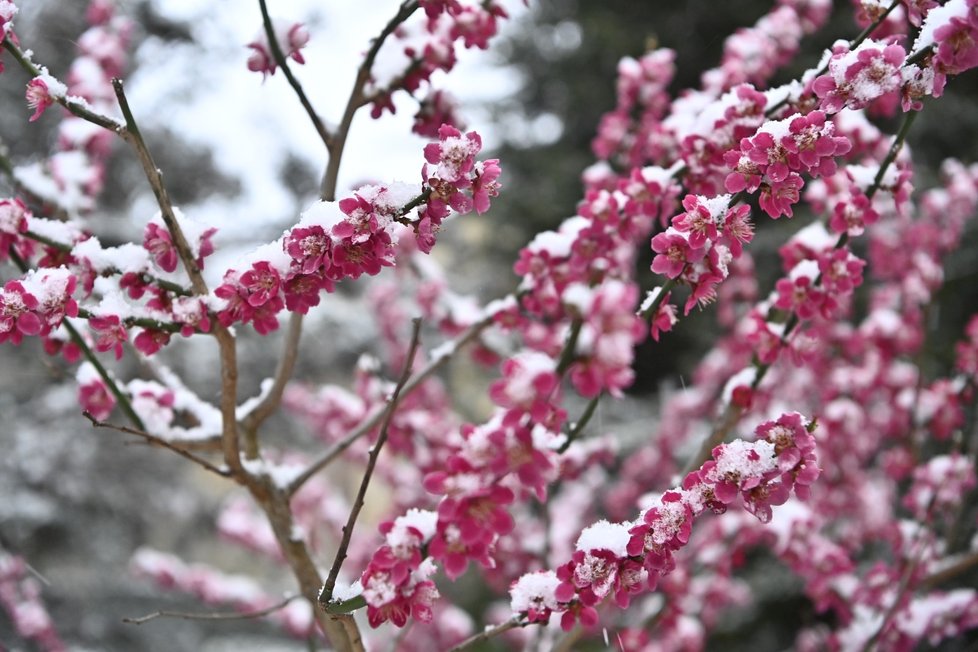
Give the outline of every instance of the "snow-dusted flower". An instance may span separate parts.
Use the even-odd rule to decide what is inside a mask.
[[[47,74],[40,74],[27,84],[26,96],[27,104],[34,112],[28,120],[32,122],[37,120],[49,106],[64,98],[68,88],[64,84]]]
[[[308,42],[310,38],[309,32],[301,22],[289,22],[277,19],[272,20],[274,36],[283,56],[287,58],[291,58],[299,64],[306,63],[301,50]],[[251,43],[246,45],[253,50],[247,61],[248,69],[255,72],[261,72],[263,76],[274,75],[278,67],[273,55],[264,27],[261,27]]]

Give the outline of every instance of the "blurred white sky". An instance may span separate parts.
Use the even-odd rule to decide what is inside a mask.
[[[242,181],[242,195],[232,198],[214,196],[201,205],[182,207],[192,217],[219,227],[225,237],[253,235],[255,222],[286,224],[296,219],[298,210],[278,176],[289,153],[321,170],[325,162],[325,150],[281,71],[263,82],[260,74],[247,71],[248,44],[262,25],[258,1],[153,0],[159,15],[191,25],[197,45],[149,41],[138,50],[136,72],[127,82],[127,93],[141,125],[168,127],[193,142],[210,148],[221,171]],[[327,125],[339,121],[363,53],[397,9],[398,0],[369,0],[330,2],[319,0],[294,0],[270,4],[273,17],[301,21],[308,26],[312,38],[303,52],[307,64],[290,66]],[[397,115],[371,120],[368,109],[360,111],[354,123],[341,168],[340,192],[364,181],[419,181],[425,140],[410,133],[414,103],[401,101]],[[498,141],[479,106],[514,93],[517,83],[513,73],[495,65],[493,51],[459,51],[460,64],[448,75],[436,75],[437,87],[447,89],[461,102],[464,119],[482,134],[487,148]],[[505,4],[516,21],[527,12],[520,1]],[[134,206],[134,217],[145,212]],[[146,206],[146,215],[152,214],[153,206]]]

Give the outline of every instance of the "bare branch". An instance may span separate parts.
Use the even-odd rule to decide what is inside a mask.
[[[317,459],[291,482],[288,488],[289,495],[293,495],[313,476],[332,462],[352,444],[375,428],[382,420],[387,408],[382,406],[377,408],[352,431]],[[473,340],[492,323],[492,315],[487,315],[472,325],[465,331],[454,339],[451,344],[451,351],[445,355],[435,357],[431,360],[404,385],[401,394],[407,395],[447,363],[454,353]]]
[[[978,553],[973,553],[960,559],[953,564],[942,569],[923,579],[917,588],[929,590],[974,568],[978,567]]]
[[[247,435],[256,431],[265,420],[273,414],[280,404],[286,386],[292,375],[298,356],[299,343],[302,331],[303,315],[294,311],[290,316],[288,327],[284,337],[283,349],[271,388],[263,399],[242,421],[241,426]]]
[[[316,130],[327,149],[331,147],[333,138],[315,110],[299,82],[295,77],[288,65],[287,60],[276,37],[274,29],[266,4],[266,0],[259,0],[260,9],[262,14],[264,30],[270,46],[272,55],[276,63],[282,70],[288,82],[292,87],[304,109],[307,113]]]
[[[291,595],[272,606],[259,610],[247,612],[194,613],[171,611],[158,611],[144,616],[132,618],[123,618],[121,622],[138,625],[160,618],[171,618],[193,620],[236,620],[260,618],[280,610],[302,595]]]
[[[125,137],[125,127],[116,119],[94,111],[88,103],[80,97],[64,96],[52,98],[75,116],[102,127]],[[2,41],[2,45],[15,59],[28,74],[34,77],[42,74],[42,70],[34,64],[26,53],[20,49],[13,39],[7,38]]]
[[[370,450],[368,461],[361,483],[346,524],[343,528],[343,535],[331,569],[320,595],[320,603],[327,603],[331,600],[334,587],[347,552],[358,516],[364,504],[365,495],[382,448],[388,436],[389,426],[400,400],[401,393],[411,376],[411,368],[420,343],[421,318],[414,318],[412,322],[412,332],[409,348],[401,375],[388,401],[383,421],[378,438]]]
[[[194,293],[198,295],[207,295],[208,290],[195,256],[176,218],[171,200],[163,183],[161,170],[157,166],[138,127],[125,94],[122,79],[112,79],[112,85],[126,122],[126,130],[120,133],[135,151],[160,208],[162,218],[171,236],[179,257],[191,280]]]
[[[518,627],[525,627],[528,623],[523,620],[520,615],[514,615],[513,617],[493,627],[484,630],[472,636],[449,650],[449,652],[459,652],[466,650],[479,643],[486,642],[505,632]]]
[[[105,428],[140,437],[152,445],[165,448],[191,461],[209,471],[223,477],[231,477],[229,469],[218,467],[206,460],[162,438],[139,429],[117,425],[97,420],[91,413],[86,411],[82,414],[90,421],[95,428]]]
[[[372,67],[381,47],[386,40],[419,6],[418,0],[404,0],[396,14],[373,41],[359,69],[340,123],[332,139],[329,159],[321,185],[321,199],[328,201],[335,200],[337,178],[344,148],[355,113],[363,104],[363,90],[370,77]]]

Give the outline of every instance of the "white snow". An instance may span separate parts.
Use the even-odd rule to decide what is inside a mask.
[[[601,520],[589,526],[582,531],[576,543],[576,550],[587,552],[601,549],[608,550],[619,557],[627,557],[627,545],[631,537],[628,530],[632,527],[632,523],[612,523],[606,520]]]
[[[928,12],[915,42],[911,50],[912,54],[918,52],[922,49],[935,43],[935,33],[940,27],[949,23],[952,18],[958,17],[965,18],[969,11],[966,0],[948,0],[944,5],[932,9]]]

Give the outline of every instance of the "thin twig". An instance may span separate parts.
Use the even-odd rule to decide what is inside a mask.
[[[225,468],[219,468],[208,461],[170,442],[163,438],[149,433],[143,430],[114,424],[98,420],[90,412],[86,411],[82,414],[90,421],[95,428],[105,428],[140,437],[152,445],[163,447],[191,461],[209,471],[223,477],[230,477],[230,471]]]
[[[287,60],[276,37],[273,24],[267,9],[266,0],[259,0],[265,34],[270,46],[272,55],[276,63],[282,70],[288,82],[292,87],[304,109],[312,122],[317,132],[327,149],[331,147],[333,138],[315,110],[299,82],[288,65]]]
[[[208,290],[195,256],[177,220],[171,200],[162,179],[162,173],[156,164],[139,129],[126,97],[122,80],[114,78],[112,84],[116,97],[125,119],[126,128],[121,135],[134,149],[157,201],[164,222],[169,232],[181,261],[191,280],[194,293],[198,295],[206,295]]]
[[[247,612],[231,612],[197,613],[170,611],[158,611],[141,617],[129,618],[123,618],[122,622],[129,624],[140,625],[159,618],[172,618],[192,620],[234,620],[251,619],[263,617],[282,609],[296,599],[304,597],[300,595],[292,595],[269,607],[259,610]]]
[[[472,636],[450,649],[449,652],[461,652],[470,648],[476,644],[486,642],[505,632],[518,627],[525,627],[528,623],[522,619],[521,615],[515,615],[507,620],[497,625],[484,630]]]
[[[590,400],[580,418],[574,424],[570,431],[567,433],[565,442],[557,449],[557,453],[564,453],[576,439],[584,429],[589,422],[596,410],[596,409],[605,393],[601,392]]]
[[[83,98],[71,96],[63,96],[52,98],[74,115],[87,121],[124,136],[125,128],[117,119],[95,112]],[[11,39],[7,38],[2,41],[2,45],[15,59],[28,74],[34,77],[42,74],[42,70],[30,60],[26,53],[21,50]]]
[[[302,333],[303,315],[294,311],[290,316],[288,326],[284,335],[283,348],[271,387],[260,403],[242,420],[241,427],[245,435],[246,440],[253,438],[261,424],[275,412],[280,404],[286,386],[293,373],[298,356],[300,338]]]
[[[573,320],[561,355],[555,371],[558,376],[563,377],[571,365],[575,360],[577,344],[583,324],[583,319],[578,317]]]
[[[289,495],[293,495],[313,476],[332,462],[356,441],[374,429],[384,417],[387,408],[381,406],[376,409],[346,436],[313,462],[291,482],[287,490]],[[448,362],[452,354],[448,354],[433,358],[404,385],[401,394],[406,395],[410,393]],[[486,315],[453,340],[451,348],[453,354],[474,339],[493,322],[493,315]]]
[[[382,448],[387,439],[390,424],[398,406],[401,393],[411,376],[411,367],[420,343],[421,318],[414,318],[412,322],[412,333],[408,352],[401,375],[388,401],[384,418],[377,441],[371,447],[366,468],[346,524],[342,530],[342,538],[328,576],[320,595],[320,602],[324,604],[329,602],[348,549],[356,522],[365,501],[365,495]]]

